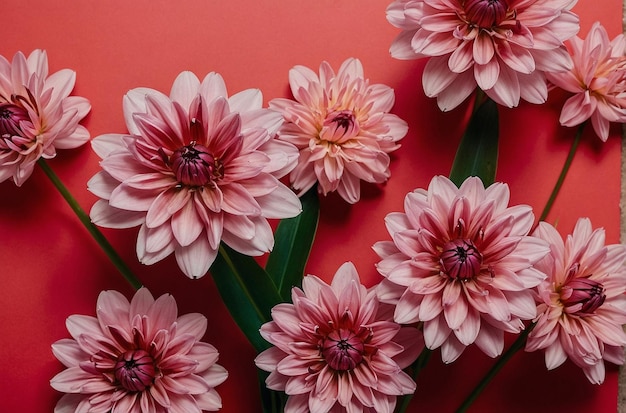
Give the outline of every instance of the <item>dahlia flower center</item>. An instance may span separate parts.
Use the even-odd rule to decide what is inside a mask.
[[[358,130],[358,123],[352,110],[342,110],[329,113],[326,118],[323,125],[323,129],[321,134],[323,139],[334,142],[340,139],[351,138],[357,134]]]
[[[354,369],[363,359],[364,347],[363,338],[351,331],[346,329],[332,330],[325,338],[322,343],[321,353],[328,365],[333,369],[337,371],[346,371]]]
[[[354,123],[354,114],[350,111],[341,111],[329,120],[336,125],[337,128],[342,128],[347,131]]]
[[[116,379],[123,388],[131,392],[139,392],[143,391],[148,387],[153,384],[156,376],[156,370],[153,359],[145,350],[132,350],[124,353],[119,357],[114,368],[114,374]]]
[[[181,184],[194,187],[198,187],[205,186],[223,177],[223,166],[219,159],[214,157],[205,146],[192,142],[192,143],[176,150],[169,158],[169,162],[174,173],[177,179]]]
[[[443,247],[443,251],[440,257],[440,264],[443,272],[453,279],[459,279],[463,281],[467,281],[479,274],[483,260],[482,255],[470,240],[464,239],[456,239],[447,242]]]
[[[596,281],[586,278],[576,278],[568,283],[566,286],[562,287],[560,293],[561,301],[565,308],[566,312],[579,315],[586,315],[593,314],[604,302],[606,298],[605,290],[602,284]]]
[[[22,136],[23,134],[20,125],[21,122],[26,121],[31,122],[27,111],[23,108],[17,105],[9,103],[0,104],[0,136],[5,138],[13,136]]]
[[[465,13],[469,24],[483,28],[491,28],[497,26],[506,18],[508,10],[508,5],[506,0],[467,0],[464,4]]]

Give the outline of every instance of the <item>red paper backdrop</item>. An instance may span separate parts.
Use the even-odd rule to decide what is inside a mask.
[[[387,213],[401,210],[406,192],[427,186],[433,174],[447,175],[464,126],[467,104],[449,113],[440,113],[434,100],[424,96],[420,80],[425,61],[397,61],[389,57],[388,48],[398,30],[387,23],[384,12],[389,0],[242,1],[188,0],[85,0],[77,1],[23,0],[3,4],[0,54],[10,59],[15,52],[42,48],[48,51],[51,72],[68,67],[78,72],[74,94],[89,98],[93,109],[84,123],[93,136],[110,132],[125,133],[121,102],[126,90],[144,85],[167,92],[178,72],[191,70],[201,77],[212,70],[222,74],[231,93],[248,88],[261,88],[266,101],[276,97],[289,97],[287,74],[292,65],[301,64],[316,69],[324,59],[337,68],[346,57],[359,57],[371,82],[389,84],[397,92],[394,112],[409,123],[410,131],[393,157],[390,181],[382,187],[365,186],[362,201],[350,207],[334,196],[323,199],[318,233],[307,271],[328,280],[345,260],[354,262],[366,284],[371,285],[380,279],[373,266],[378,261],[370,246],[377,241],[389,238],[382,221]],[[20,189],[9,182],[0,183],[0,308],[0,412],[50,413],[61,394],[49,387],[49,379],[63,368],[49,350],[54,341],[68,336],[64,322],[70,314],[94,314],[97,295],[102,289],[117,289],[131,297],[132,291],[102,253],[42,172],[37,170]],[[150,267],[139,264],[134,253],[137,230],[103,230],[107,237],[153,294],[172,293],[178,301],[180,313],[201,312],[210,320],[205,339],[220,350],[220,363],[229,370],[229,379],[218,387],[226,413],[260,411],[253,352],[221,302],[210,276],[191,282],[178,269],[172,257]],[[501,148],[497,179],[510,184],[512,204],[527,203],[540,212],[558,175],[575,131],[558,125],[558,114],[566,96],[554,92],[546,105],[536,106],[523,103],[516,109],[501,109]],[[616,412],[618,368],[609,366],[606,381],[601,387],[589,384],[581,371],[570,363],[547,373],[542,354],[517,354],[471,408],[472,412]],[[550,218],[564,232],[570,232],[578,216],[590,216],[594,225],[606,227],[608,243],[619,241],[620,146],[619,129],[615,124],[608,142],[603,144],[588,129]],[[438,350],[418,380],[418,389],[409,412],[452,412],[494,361],[471,346],[455,363],[443,366]],[[86,189],[86,181],[98,171],[98,159],[89,146],[62,152],[49,163],[87,211],[96,200]],[[601,20],[612,38],[619,32],[622,14],[620,0],[580,0],[573,10],[581,16],[582,36],[594,21]]]

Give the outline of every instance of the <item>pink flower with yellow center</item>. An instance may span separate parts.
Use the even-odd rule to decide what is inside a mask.
[[[433,349],[441,347],[442,359],[447,363],[454,361],[468,345],[474,343],[491,358],[502,353],[505,332],[518,333],[524,328],[523,320],[535,318],[536,310],[532,291],[546,276],[532,266],[550,250],[544,241],[527,235],[535,219],[531,208],[526,205],[508,206],[509,190],[507,185],[498,182],[485,188],[479,178],[469,177],[459,188],[446,177],[436,176],[431,181],[428,190],[418,189],[406,195],[404,206],[405,212],[388,213],[385,222],[393,241],[378,241],[373,248],[382,259],[377,265],[378,270],[385,278],[378,288],[379,299],[396,305],[394,320],[401,324],[422,322],[426,347]]]
[[[605,372],[604,360],[621,365],[624,361],[623,349],[626,344],[626,335],[622,328],[626,321],[626,250],[624,244],[605,245],[605,233],[603,229],[593,230],[589,218],[580,218],[577,223],[572,234],[564,241],[556,229],[545,222],[540,223],[533,235],[548,242],[550,246],[550,254],[536,264],[537,268],[549,276],[537,288],[537,313],[536,325],[529,335],[525,351],[545,350],[545,361],[548,369],[555,369],[568,358],[583,370],[590,382],[597,384],[604,382]]]
[[[147,289],[140,288],[130,302],[118,291],[104,291],[99,294],[97,305],[97,316],[71,315],[65,323],[73,339],[61,339],[52,345],[54,355],[68,368],[51,379],[52,388],[65,393],[56,406],[55,413],[86,412],[161,413],[172,412],[199,413],[203,411],[217,411],[221,406],[221,400],[215,388],[227,378],[227,371],[217,363],[218,353],[212,345],[200,341],[207,328],[207,319],[199,313],[191,313],[178,317],[176,302],[172,296],[164,295],[155,300]]]
[[[393,307],[379,302],[374,291],[363,286],[352,263],[345,263],[339,268],[330,285],[313,275],[305,276],[302,289],[296,288],[292,290],[293,304],[284,303],[273,307],[272,320],[261,327],[261,335],[275,346],[261,353],[255,361],[258,368],[271,372],[265,383],[269,389],[285,391],[289,396],[284,412],[313,412],[320,413],[344,411],[372,412],[393,412],[398,395],[414,393],[416,386],[412,379],[402,370],[415,360],[423,348],[421,333],[414,327],[403,327],[393,321]]]
[[[570,71],[563,73],[548,73],[547,77],[550,82],[567,91],[576,94],[567,100],[561,112],[560,121],[563,126],[576,126],[590,118],[596,134],[604,141],[608,139],[610,122],[626,123],[626,39],[622,33],[610,41],[606,31],[600,23],[596,22],[584,40],[578,37],[570,39],[571,50],[574,66]]]
[[[74,71],[65,69],[48,76],[48,62],[46,52],[42,50],[35,50],[27,57],[21,52],[16,53],[11,63],[0,55],[0,183],[10,178],[19,187],[31,176],[36,161],[40,158],[50,159],[56,155],[56,149],[68,149],[77,147],[87,142],[89,138],[89,131],[79,123],[91,109],[88,99],[76,96],[69,96],[74,87],[76,75]]]
[[[282,98],[272,99],[270,107],[278,110],[284,115],[285,123],[279,131],[279,139],[296,145],[300,152],[298,163],[290,175],[290,181],[295,190],[304,193],[317,182],[319,191],[325,195],[335,191],[350,204],[360,200],[360,181],[372,183],[384,183],[390,176],[389,167],[390,159],[388,154],[400,147],[398,141],[404,137],[408,130],[407,124],[397,116],[387,112],[392,108],[395,99],[393,89],[381,84],[371,84],[364,78],[363,67],[358,59],[351,58],[344,62],[336,74],[326,61],[320,65],[319,76],[309,68],[297,65],[289,71],[289,81],[295,101]]]
[[[576,0],[395,0],[387,9],[388,22],[404,31],[394,40],[390,50],[392,56],[399,59],[429,58],[423,73],[423,87],[427,96],[436,97],[440,109],[445,111],[453,109],[462,102],[478,87],[497,103],[510,107],[518,106],[520,98],[532,103],[544,103],[547,97],[547,85],[544,73],[565,71],[571,68],[572,63],[563,42],[576,34],[579,30],[578,17],[570,11]]]
[[[169,97],[153,89],[141,88],[131,90],[124,98],[124,112],[129,135],[109,134],[96,137],[91,144],[102,160],[100,172],[88,182],[89,190],[101,198],[92,208],[90,216],[97,225],[113,228],[127,228],[141,225],[137,242],[137,255],[143,264],[152,264],[174,253],[179,266],[186,275],[194,278],[203,276],[215,260],[221,240],[242,254],[259,256],[272,249],[274,242],[273,233],[268,220],[292,217],[300,214],[301,204],[296,195],[279,180],[295,166],[299,154],[293,145],[273,138],[282,121],[280,113],[262,107],[263,101],[261,91],[250,89],[228,97],[222,76],[211,72],[202,82],[191,72],[182,72],[175,81]]]

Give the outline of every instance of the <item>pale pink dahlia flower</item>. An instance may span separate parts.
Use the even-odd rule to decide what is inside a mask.
[[[574,66],[570,71],[563,73],[548,73],[547,77],[550,82],[567,91],[576,94],[567,100],[561,112],[560,121],[563,126],[576,126],[591,118],[591,122],[596,134],[605,142],[608,138],[610,122],[626,123],[626,39],[622,33],[610,41],[607,33],[602,24],[596,22],[584,40],[576,36],[570,40],[571,50]]]
[[[177,304],[171,295],[164,295],[155,300],[147,289],[141,287],[130,302],[118,291],[102,291],[97,300],[97,316],[71,315],[67,320],[66,325],[73,339],[61,339],[52,345],[54,355],[68,368],[51,379],[53,389],[66,393],[57,404],[54,413],[109,413],[164,413],[173,412],[195,413],[218,410],[221,406],[221,399],[214,388],[226,379],[227,371],[217,363],[218,353],[212,345],[200,341],[207,328],[207,319],[199,313],[192,313],[177,317]]]
[[[15,53],[12,62],[0,55],[0,183],[10,178],[19,187],[31,176],[36,161],[41,157],[49,159],[56,155],[56,149],[66,149],[78,147],[89,140],[89,131],[79,123],[91,109],[87,99],[76,96],[69,96],[74,87],[76,75],[74,71],[65,69],[48,76],[48,62],[46,52],[42,50],[35,50],[27,57],[21,52]]]
[[[521,98],[532,103],[544,103],[547,97],[547,87],[544,72],[569,70],[572,63],[563,42],[576,34],[579,30],[578,17],[570,11],[576,0],[395,0],[387,9],[388,22],[404,31],[393,42],[390,51],[392,56],[399,59],[429,58],[423,73],[423,85],[426,96],[435,97],[441,110],[451,110],[467,98],[477,86],[496,102],[509,107],[517,106]]]
[[[282,98],[272,99],[270,107],[278,110],[284,115],[285,123],[279,131],[279,139],[295,144],[300,152],[298,163],[290,175],[290,181],[295,190],[304,193],[318,181],[318,191],[325,195],[335,191],[347,202],[354,203],[360,199],[360,180],[370,183],[384,183],[390,176],[389,166],[390,160],[389,153],[399,148],[398,141],[404,137],[408,130],[408,124],[395,115],[388,113],[394,103],[395,97],[392,89],[382,84],[371,84],[365,79],[362,64],[358,59],[350,58],[343,63],[336,74],[326,61],[320,65],[319,76],[309,68],[297,65],[289,71],[289,82],[295,101]]]
[[[182,72],[175,81],[169,97],[155,90],[144,88],[133,89],[124,96],[124,112],[129,135],[108,134],[94,138],[92,146],[101,159],[102,170],[89,181],[88,189],[101,198],[92,208],[90,216],[97,225],[113,228],[126,228],[141,225],[137,242],[137,256],[143,264],[154,264],[173,252],[180,268],[189,277],[203,277],[215,259],[221,241],[243,254],[258,256],[273,249],[274,238],[268,219],[292,218],[301,212],[301,204],[296,195],[278,180],[294,167],[297,160],[297,149],[292,145],[273,138],[282,121],[280,113],[262,107],[262,96],[260,90],[248,89],[229,97],[222,76],[211,72],[202,82],[191,72]]]
[[[414,393],[416,386],[413,381],[402,369],[411,364],[423,349],[423,340],[420,332],[414,327],[403,327],[393,321],[393,307],[379,302],[374,291],[363,286],[352,263],[345,263],[339,268],[330,285],[313,275],[304,276],[302,289],[293,288],[292,293],[293,304],[283,303],[273,307],[272,320],[261,327],[261,335],[275,346],[264,351],[255,360],[257,366],[263,370],[271,372],[265,383],[269,389],[285,391],[289,396],[284,412],[312,412],[319,413],[347,411],[352,412],[391,413],[394,409],[398,395]]]
[[[593,230],[589,218],[580,218],[577,223],[572,234],[564,241],[554,227],[544,222],[540,223],[533,235],[550,243],[550,254],[536,264],[536,268],[549,275],[537,288],[537,313],[536,325],[529,335],[525,351],[545,350],[545,361],[548,369],[556,368],[569,358],[582,369],[590,382],[598,384],[603,382],[605,375],[604,360],[617,364],[624,364],[623,348],[626,343],[626,335],[622,328],[626,321],[626,266],[626,245],[605,245],[605,233],[603,229]]]
[[[427,189],[417,189],[406,196],[404,204],[405,213],[388,213],[385,222],[393,241],[380,241],[372,247],[382,259],[376,266],[385,279],[378,287],[380,300],[396,304],[394,319],[399,323],[423,322],[425,344],[429,349],[441,348],[443,362],[453,362],[469,344],[474,343],[489,356],[496,357],[502,352],[504,331],[517,333],[524,328],[523,320],[535,318],[536,310],[532,290],[546,277],[532,265],[549,252],[546,242],[527,235],[535,219],[530,206],[522,205],[508,207],[509,191],[507,184],[497,183],[485,188],[479,178],[470,177],[458,188],[447,177],[435,176]]]

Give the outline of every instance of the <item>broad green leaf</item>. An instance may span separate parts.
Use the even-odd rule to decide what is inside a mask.
[[[459,187],[468,176],[477,176],[481,178],[485,186],[491,185],[495,180],[498,156],[499,122],[497,104],[488,97],[473,114],[463,137],[459,145],[450,174],[450,179]]]
[[[271,308],[282,301],[273,281],[262,267],[251,257],[241,254],[222,244],[210,271],[224,302],[236,323],[257,351],[261,351],[271,346],[260,336],[259,331],[262,324],[271,320]]]
[[[277,287],[283,301],[290,301],[292,287],[300,286],[317,228],[319,216],[319,200],[316,185],[301,197],[302,211],[297,217],[281,220],[275,232],[275,244],[273,250],[269,255],[265,268]]]

